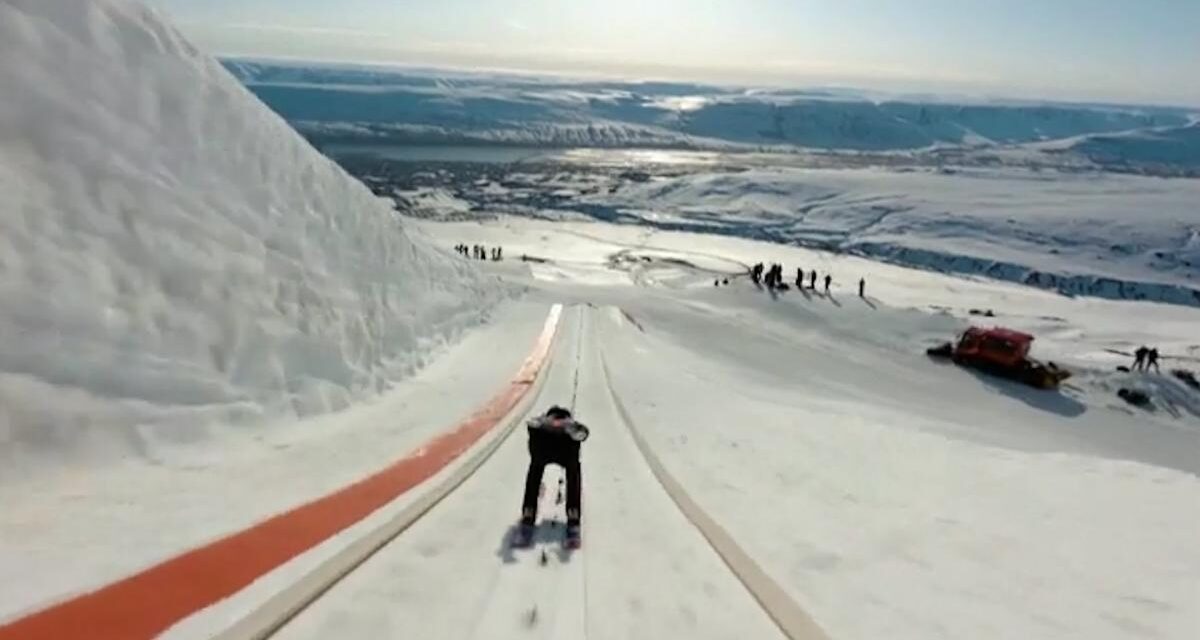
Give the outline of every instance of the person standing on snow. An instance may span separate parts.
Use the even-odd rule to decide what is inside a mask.
[[[831,275],[827,274],[824,280],[824,290],[826,294],[829,294],[831,285],[832,279]]]
[[[1132,369],[1135,371],[1139,371],[1144,369],[1146,365],[1146,360],[1149,350],[1146,346],[1140,346],[1135,352],[1135,360]]]
[[[1159,353],[1156,347],[1151,349],[1147,352],[1146,359],[1145,370],[1148,371],[1152,366],[1156,373],[1161,373],[1158,362],[1159,357]]]
[[[860,278],[859,285],[859,297],[864,299],[865,295],[865,278]]]
[[[566,480],[567,545],[576,547],[579,541],[581,514],[581,469],[579,456],[581,445],[589,436],[588,428],[574,419],[570,411],[558,406],[552,406],[545,414],[528,421],[527,426],[530,461],[526,476],[519,527],[514,542],[514,546],[525,547],[531,545],[535,527],[539,494],[543,474],[546,464],[556,464],[564,468]]]

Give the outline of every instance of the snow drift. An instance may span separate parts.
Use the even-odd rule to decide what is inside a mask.
[[[232,424],[258,424],[330,411],[387,388],[390,381],[420,366],[432,350],[478,318],[490,299],[474,269],[409,237],[388,206],[318,153],[213,60],[200,53],[152,11],[124,0],[63,1],[11,0],[0,4],[0,334],[0,467],[13,473],[36,457],[110,459],[163,444],[200,438],[206,428]]]

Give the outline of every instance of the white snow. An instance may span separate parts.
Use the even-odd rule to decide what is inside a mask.
[[[455,218],[471,212],[471,203],[458,198],[444,189],[429,187],[423,187],[405,191],[397,191],[393,193],[393,198],[408,214],[421,216]]]
[[[1195,366],[1200,350],[1193,337],[1200,310],[1168,305],[1065,297],[1019,285],[933,274],[865,260],[737,239],[623,226],[502,219],[487,223],[424,224],[433,235],[495,244],[548,261],[530,266],[549,296],[580,301],[585,336],[610,363],[615,388],[666,463],[698,500],[802,603],[833,638],[1123,638],[1133,636],[1191,638],[1200,612],[1195,596],[1200,557],[1193,542],[1200,534],[1200,394],[1165,376],[1114,374],[1112,366],[1129,360],[1111,353],[1149,340],[1172,357],[1164,366]],[[417,623],[408,609],[375,607],[372,598],[395,603],[445,570],[450,559],[484,544],[464,533],[422,560],[400,548],[300,622],[290,637],[317,637],[335,621],[367,636]],[[999,317],[983,321],[1035,331],[1035,352],[1077,372],[1060,393],[1041,392],[928,361],[921,351],[964,326],[970,306],[994,307]],[[586,503],[608,502],[613,490],[603,484],[613,475],[638,485],[639,504],[655,491],[599,452],[602,437],[618,438],[602,384],[589,384],[586,372],[579,380],[580,418],[602,426],[585,450]],[[673,545],[640,541],[666,514],[619,519],[587,509],[590,588],[617,589],[590,567],[612,564],[607,545],[638,545],[648,554],[676,557]],[[833,297],[789,292],[773,299],[740,277],[741,265],[758,259],[830,271],[838,278]],[[681,603],[693,598],[694,580],[659,569],[619,588],[676,593]],[[1133,383],[1171,392],[1155,393],[1156,411],[1131,410],[1116,399],[1114,386]],[[587,611],[604,611],[608,621],[641,620],[636,604],[596,598]],[[719,637],[724,616],[705,610],[690,637]],[[429,537],[455,519],[449,507],[428,522]],[[587,628],[590,637],[625,637],[602,622]],[[439,624],[441,607],[422,607],[422,623]],[[853,285],[867,276],[869,299],[858,299]],[[495,463],[519,478],[520,459]],[[488,492],[500,501],[518,490],[505,487]],[[712,279],[734,276],[732,287],[712,287]],[[471,601],[448,597],[459,609],[471,610]],[[627,637],[663,637],[651,628]],[[654,622],[675,619],[667,605]],[[1181,411],[1165,410],[1168,402],[1182,402]],[[676,526],[681,541],[692,532]]]
[[[401,381],[380,398],[357,403],[351,409],[266,428],[224,432],[218,437],[157,447],[151,454],[96,468],[81,465],[43,468],[28,477],[0,484],[0,577],[0,621],[80,591],[110,582],[225,534],[253,525],[266,517],[330,493],[383,468],[457,424],[501,388],[519,368],[542,327],[549,306],[535,303],[502,304],[486,325],[472,332],[415,375]]]
[[[363,448],[394,450],[418,442],[402,432],[359,428],[398,415],[434,434],[453,412],[483,396],[456,398],[453,376],[479,369],[501,370],[494,345],[526,344],[545,301],[577,302],[569,309],[538,407],[575,398],[577,413],[594,431],[584,450],[585,548],[544,568],[528,553],[508,562],[504,544],[519,497],[525,454],[520,432],[464,486],[285,629],[283,638],[376,637],[418,628],[430,636],[511,638],[528,636],[527,612],[538,605],[542,629],[583,628],[589,637],[772,637],[769,622],[661,492],[626,438],[595,363],[601,354],[612,370],[611,383],[672,474],[834,638],[1122,638],[1141,634],[1183,640],[1195,629],[1200,495],[1200,404],[1195,393],[1163,376],[1137,376],[1178,396],[1192,411],[1134,410],[1114,399],[1112,365],[1129,361],[1108,351],[1147,342],[1159,345],[1173,362],[1192,367],[1200,355],[1194,336],[1200,310],[1180,306],[1064,297],[1029,287],[917,271],[858,258],[741,239],[622,226],[500,218],[491,222],[411,223],[442,244],[481,243],[548,261],[536,263],[486,265],[506,278],[531,285],[530,307],[479,332],[411,388],[403,385],[397,400],[312,442],[312,452],[324,451],[351,433]],[[24,496],[6,531],[38,530],[40,551],[18,565],[50,594],[119,573],[119,567],[96,568],[97,558],[138,557],[118,535],[133,521],[160,538],[155,554],[192,540],[196,514],[142,491],[122,496],[136,511],[93,527],[84,545],[47,518],[29,521],[22,513],[102,512],[97,495]],[[1036,354],[1062,362],[1077,374],[1060,393],[1039,392],[928,361],[921,350],[964,326],[969,307],[995,307],[995,322],[1037,332]],[[207,638],[333,549],[324,545],[236,599],[184,622],[167,637]],[[834,297],[788,292],[774,300],[741,277],[744,265],[760,259],[835,273]],[[216,495],[239,495],[243,518],[270,506],[287,473],[308,475],[285,457],[258,461],[251,452],[241,468],[214,462],[211,469],[239,475],[267,463],[251,491],[241,483]],[[296,498],[368,469],[382,459],[357,454],[337,460]],[[181,469],[167,465],[151,486],[180,481]],[[868,277],[867,301],[851,292],[858,276]],[[239,522],[207,515],[213,533]],[[195,503],[204,504],[204,481],[195,481]],[[713,277],[732,276],[731,287],[712,287]],[[14,545],[9,558],[23,558],[31,549]],[[54,561],[74,543],[71,564]]]
[[[1115,298],[1159,300],[1200,306],[1200,218],[1195,203],[1200,201],[1200,182],[1113,175],[1077,175],[1009,170],[963,170],[948,174],[927,171],[835,170],[779,168],[737,172],[695,171],[646,183],[624,185],[615,193],[600,192],[582,201],[604,206],[637,222],[763,238],[873,256],[904,264],[1028,283],[1070,293]]]
[[[159,447],[205,439],[210,431],[283,421],[335,411],[381,392],[428,361],[431,354],[477,321],[498,291],[463,264],[410,238],[391,208],[321,155],[242,87],[217,62],[197,51],[148,9],[120,0],[81,3],[20,0],[0,3],[0,335],[0,477],[6,483],[30,480],[50,465],[108,463],[132,457],[154,458]]]
[[[314,150],[153,13],[120,0],[80,3],[7,0],[0,8],[0,438],[0,622],[95,587],[364,477],[454,424],[498,389],[520,364],[551,303],[569,304],[535,410],[568,403],[593,432],[584,449],[584,550],[550,554],[546,566],[507,547],[527,455],[521,429],[457,491],[282,630],[286,638],[460,637],[778,638],[770,619],[663,491],[634,447],[610,393],[615,393],[672,475],[834,640],[972,638],[1193,639],[1200,621],[1200,394],[1167,375],[1114,372],[1143,343],[1162,349],[1164,370],[1200,364],[1200,307],[1074,296],[977,275],[1008,276],[1011,265],[1048,275],[1122,281],[1144,295],[1185,290],[1197,273],[1196,190],[1189,182],[1055,174],[768,170],[678,172],[589,201],[575,174],[530,175],[525,183],[619,212],[623,225],[497,216],[453,223],[401,218]],[[1034,354],[1075,372],[1058,393],[1035,390],[928,360],[923,350],[970,324],[999,324],[1035,333]],[[419,487],[371,517],[172,629],[167,638],[208,638],[423,491]],[[758,260],[833,274],[832,293],[758,291],[744,274]],[[533,99],[612,110],[638,98],[614,88],[525,88]],[[475,263],[445,251],[457,243],[504,247],[505,263]],[[439,188],[414,194],[431,210],[465,215],[463,199]],[[1117,387],[1143,388],[1153,406],[1135,409],[1115,397]],[[870,260],[856,252],[971,273],[957,276]],[[657,88],[686,104],[695,87]],[[508,192],[489,178],[479,189]],[[576,122],[582,140],[597,133]],[[498,301],[519,288],[524,299]]]

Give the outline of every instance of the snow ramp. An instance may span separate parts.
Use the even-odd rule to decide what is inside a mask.
[[[275,637],[290,640],[335,637],[395,637],[416,631],[423,637],[488,638],[758,638],[824,639],[824,632],[735,543],[694,502],[639,443],[635,425],[626,421],[600,355],[606,344],[600,326],[611,321],[585,304],[565,311],[561,331],[535,405],[525,415],[536,415],[550,403],[568,406],[588,422],[592,435],[584,446],[583,550],[572,551],[561,546],[562,506],[558,471],[551,466],[543,480],[540,520],[533,549],[513,549],[510,543],[527,457],[524,436],[509,436],[497,444],[496,453],[453,492],[365,560],[339,572],[337,583],[300,606],[264,607],[219,636],[222,640]]]

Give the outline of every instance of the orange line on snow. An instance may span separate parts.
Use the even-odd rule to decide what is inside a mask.
[[[258,578],[350,526],[438,472],[472,446],[514,409],[529,389],[547,358],[562,307],[554,306],[533,349],[512,381],[464,422],[381,471],[344,488],[201,547],[188,551],[119,581],[0,626],[0,640],[64,640],[77,637],[98,640],[133,640],[154,638],[188,616],[240,591]]]

